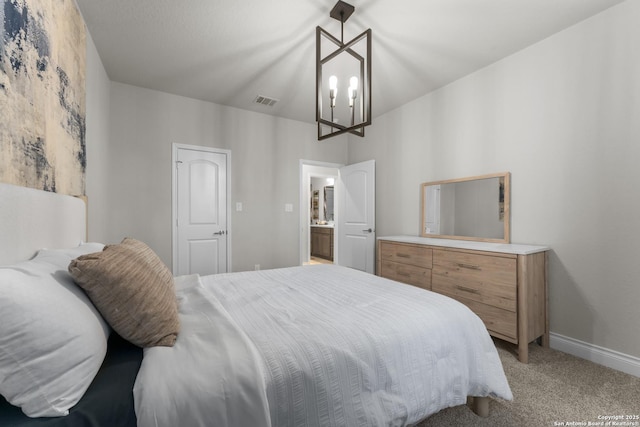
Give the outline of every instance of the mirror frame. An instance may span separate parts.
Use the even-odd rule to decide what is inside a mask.
[[[420,223],[420,236],[424,237],[463,240],[488,242],[503,243],[510,243],[510,172],[504,172],[500,173],[496,173],[469,177],[454,179],[426,182],[421,184]],[[436,185],[486,179],[491,178],[504,178],[504,231],[503,238],[488,238],[465,236],[451,235],[429,234],[425,233],[425,207],[426,199],[425,188],[430,185]]]

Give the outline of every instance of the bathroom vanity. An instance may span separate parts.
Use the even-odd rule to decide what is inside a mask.
[[[317,257],[333,261],[334,235],[334,229],[333,225],[311,225],[310,238],[311,236],[311,256]]]

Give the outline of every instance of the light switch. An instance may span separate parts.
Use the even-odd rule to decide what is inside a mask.
[[[286,204],[285,205],[285,212],[293,212],[293,205],[288,203]]]
[[[242,202],[236,202],[236,210],[237,212],[241,212],[243,210],[243,206]]]

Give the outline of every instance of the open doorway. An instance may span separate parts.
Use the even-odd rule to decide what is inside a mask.
[[[375,160],[370,160],[344,166],[337,164],[300,160],[300,264],[303,265],[310,262],[311,245],[312,211],[314,207],[312,197],[311,176],[335,179],[333,234],[333,263],[374,274],[375,266]],[[318,210],[321,208],[318,196]]]
[[[309,205],[310,217],[310,235],[309,239],[310,245],[310,255],[309,264],[325,264],[334,262],[334,249],[336,240],[335,235],[335,223],[336,215],[334,207],[334,187],[337,177],[324,175],[320,176],[312,174],[310,178],[310,201]]]
[[[339,176],[339,169],[342,165],[338,164],[304,160],[300,160],[300,265],[315,263],[333,263],[337,256],[338,249],[336,234],[337,210],[336,210],[334,186]]]

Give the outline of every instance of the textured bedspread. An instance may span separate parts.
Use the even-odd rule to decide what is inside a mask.
[[[172,427],[181,426],[196,427],[200,426],[231,427],[249,426],[270,427],[265,388],[265,375],[254,347],[216,299],[210,296],[202,286],[198,276],[183,276],[176,279],[181,327],[179,338],[173,347],[154,347],[145,349],[142,363],[134,387],[134,398],[138,427],[161,426]]]
[[[189,394],[190,403],[186,410],[198,413],[197,419],[209,421],[194,425],[268,425],[268,419],[262,423],[238,424],[225,423],[227,411],[254,411],[256,417],[266,410],[272,426],[398,426],[414,423],[443,408],[464,404],[468,395],[512,398],[497,352],[483,324],[477,316],[461,304],[444,296],[343,267],[323,265],[207,276],[191,286],[198,289],[198,294],[207,295],[208,303],[232,326],[209,333],[208,340],[213,343],[191,342],[190,323],[183,320],[183,329],[174,349],[147,349],[135,393],[137,413],[141,425],[174,425],[164,422],[164,412],[175,412],[157,383],[152,387],[142,385],[150,378],[167,375],[167,370],[174,364],[182,367],[172,372],[169,389],[184,378],[190,381],[195,370],[209,384],[232,383],[229,373],[243,369],[235,365],[247,362],[251,367],[246,373],[262,377],[254,379],[254,386],[263,388],[254,392],[261,397],[255,405],[229,399],[222,405],[206,400],[214,397],[180,384],[177,391]],[[214,363],[215,369],[201,367],[192,362],[182,363],[182,357],[194,358],[191,352],[203,355],[205,365]],[[227,346],[227,340],[240,341],[242,345],[209,354],[210,347]],[[152,353],[171,353],[166,366],[149,358]],[[152,421],[138,412],[139,406],[154,406]],[[203,308],[197,313],[205,323],[213,316]],[[188,301],[181,295],[181,316]],[[221,361],[213,363],[210,359],[219,355],[225,352]],[[224,407],[223,413],[211,411],[218,406]],[[242,354],[234,353],[241,347],[247,348]],[[201,340],[207,340],[204,329]],[[186,366],[192,373],[181,371]]]

